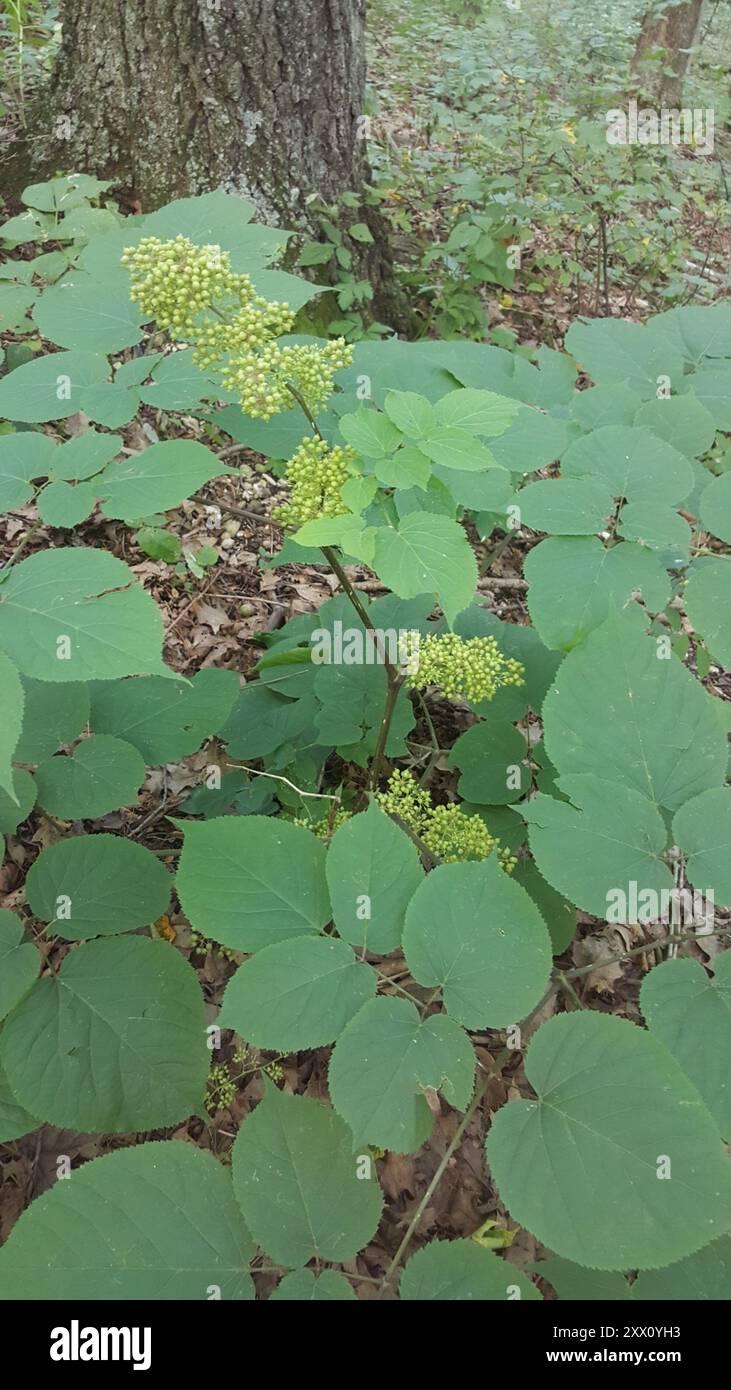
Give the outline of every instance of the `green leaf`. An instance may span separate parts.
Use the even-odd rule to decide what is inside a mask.
[[[477,473],[451,469],[445,469],[435,466],[433,475],[449,489],[450,495],[456,503],[478,512],[487,512],[496,511],[507,518],[506,506],[513,497],[513,480],[508,470],[500,466],[491,467],[487,472]],[[487,534],[493,529],[496,522],[492,521]],[[480,520],[479,516],[476,521],[479,528]]]
[[[49,526],[68,529],[76,526],[89,517],[95,506],[97,493],[94,484],[82,483],[72,487],[67,481],[56,481],[48,484],[38,496],[38,516]]]
[[[496,466],[497,460],[487,447],[479,443],[469,431],[455,427],[443,426],[433,431],[428,438],[422,438],[419,442],[419,448],[433,463],[443,468],[471,472],[483,471]]]
[[[92,735],[79,743],[71,756],[55,756],[40,765],[35,773],[39,802],[46,812],[63,820],[94,819],[135,802],[145,776],[145,767],[142,757],[130,743],[103,735]]]
[[[651,549],[670,553],[673,561],[678,565],[688,558],[692,536],[688,522],[669,506],[649,501],[627,503],[621,510],[618,532],[629,541],[637,541]]]
[[[566,421],[545,415],[537,410],[523,410],[505,432],[491,441],[491,451],[497,463],[514,472],[530,472],[547,466],[562,455],[569,438]]]
[[[238,673],[225,670],[203,669],[188,683],[153,676],[117,682],[105,681],[92,687],[90,723],[95,734],[111,735],[132,744],[149,766],[176,761],[197,751],[206,738],[218,732],[230,715],[239,690]]]
[[[0,1054],[11,1088],[22,1105],[31,1106],[53,1125],[106,1133],[119,1133],[165,1127],[182,1121],[201,1107],[209,1063],[203,998],[194,970],[169,943],[132,936],[92,941],[68,953],[56,975],[39,980],[6,1020],[0,1039]]]
[[[415,980],[426,987],[441,986],[445,1008],[459,1022],[471,1029],[506,1027],[527,1015],[544,994],[551,971],[551,943],[544,921],[530,896],[505,873],[493,856],[484,862],[444,865],[432,871],[417,890],[407,910],[403,944],[407,964]]]
[[[431,461],[415,446],[408,445],[402,447],[388,457],[375,461],[374,466],[375,476],[382,485],[399,489],[408,489],[414,487],[425,489],[432,472]]]
[[[254,1287],[246,1268],[256,1252],[235,1201],[229,1175],[213,1156],[188,1143],[152,1142],[118,1150],[88,1162],[75,1172],[71,1181],[57,1182],[23,1213],[0,1254],[0,1297],[36,1300],[137,1300],[202,1301],[216,1288],[226,1300],[254,1299]]]
[[[110,465],[97,481],[97,490],[102,499],[102,509],[107,516],[127,522],[175,507],[208,481],[230,470],[209,449],[195,441],[177,439],[155,444],[119,463]]]
[[[381,809],[376,802],[371,802],[366,811],[351,818],[335,831],[327,854],[326,875],[332,903],[333,919],[341,937],[352,944],[376,954],[392,952],[400,945],[406,909],[410,899],[423,878],[423,871],[416,848],[410,839]]]
[[[20,768],[14,768],[12,775],[12,793],[0,789],[0,834],[13,834],[22,821],[27,818],[36,802],[37,791],[34,779],[28,772]]]
[[[81,351],[48,354],[20,366],[0,380],[0,414],[12,420],[32,423],[67,418],[83,408],[82,401],[85,388],[106,380],[109,370],[107,359],[100,354]]]
[[[640,1007],[651,1033],[663,1043],[698,1090],[724,1137],[731,1135],[731,1097],[728,1084],[728,1060],[731,1049],[731,953],[724,951],[713,961],[714,975],[710,978],[699,961],[691,959],[667,960],[654,967],[644,979],[640,994]]]
[[[631,788],[588,774],[561,776],[557,787],[570,798],[570,803],[540,793],[519,808],[529,826],[530,847],[541,874],[551,886],[582,909],[604,919],[614,909],[613,921],[628,921],[633,915],[630,905],[634,900],[632,886],[658,894],[672,890],[672,874],[660,857],[667,844],[666,824],[654,804]],[[609,763],[606,771],[617,772]]]
[[[350,237],[359,242],[373,244],[373,237],[367,225],[361,222],[351,225],[348,229],[348,233]]]
[[[314,1257],[338,1263],[346,1262],[369,1242],[379,1223],[383,1199],[376,1180],[358,1177],[358,1158],[353,1152],[352,1139],[343,1120],[329,1108],[310,1098],[282,1094],[270,1083],[259,1105],[242,1123],[233,1150],[232,1169],[235,1195],[255,1240],[272,1259],[285,1266],[302,1266]]]
[[[613,510],[613,499],[607,488],[592,477],[570,478],[537,480],[523,488],[517,498],[522,524],[533,530],[561,535],[592,535],[602,529]]]
[[[371,407],[362,407],[356,412],[340,418],[340,430],[346,441],[359,453],[370,459],[379,459],[394,451],[403,438],[401,431],[387,417]]]
[[[731,472],[727,472],[712,481],[700,497],[700,518],[706,530],[723,540],[731,543]]]
[[[267,684],[251,681],[239,693],[230,716],[220,730],[220,737],[228,746],[229,754],[236,758],[245,759],[263,757],[275,751],[283,744],[295,739],[312,725],[318,708],[314,698],[286,699],[274,692]]]
[[[27,311],[35,301],[38,291],[31,287],[12,284],[0,285],[0,333],[4,333],[21,327],[26,317]]]
[[[575,393],[570,407],[571,415],[580,425],[584,432],[596,430],[606,425],[632,425],[641,404],[641,397],[626,383],[613,383],[613,384],[589,388]]]
[[[17,670],[10,659],[0,651],[0,705],[3,711],[3,720],[0,726],[0,787],[15,801],[15,793],[13,784],[12,761],[20,738],[24,711],[24,690]]]
[[[317,1275],[308,1269],[301,1269],[285,1276],[272,1294],[269,1301],[354,1301],[357,1297],[347,1279],[344,1275],[333,1270],[323,1270]]]
[[[711,788],[683,804],[676,813],[673,822],[673,834],[675,841],[687,857],[686,870],[690,882],[704,894],[713,893],[718,906],[731,907],[731,789],[727,785]]]
[[[647,401],[638,411],[634,420],[635,425],[650,428],[654,433],[690,458],[699,457],[711,447],[715,437],[716,427],[712,416],[705,406],[691,394]]]
[[[180,904],[194,928],[215,941],[237,950],[252,952],[276,942],[318,932],[329,922],[331,913],[325,878],[325,847],[310,831],[283,821],[257,816],[216,818],[202,824],[179,824],[185,835],[176,883]]]
[[[687,615],[696,633],[702,637],[716,659],[725,665],[731,666],[731,559],[703,557],[694,562],[684,594],[684,602]]]
[[[575,908],[567,899],[553,889],[539,872],[532,859],[521,859],[516,866],[513,875],[513,880],[524,888],[537,905],[550,934],[554,956],[561,954],[573,940],[576,931],[577,919]]]
[[[722,779],[725,768],[725,738],[710,696],[683,665],[643,632],[626,615],[614,614],[564,659],[559,676],[543,706],[546,753],[560,774],[594,772],[611,768],[611,778],[670,810]]]
[[[644,547],[628,542],[606,547],[595,537],[550,537],[531,549],[524,562],[524,575],[529,584],[528,609],[536,629],[547,646],[561,650],[571,650],[605,619],[614,606],[625,608],[631,599],[640,598],[651,613],[661,612],[671,597],[671,585],[667,572],[656,555]]]
[[[634,1296],[637,1300],[672,1301],[727,1301],[731,1277],[731,1241],[725,1236],[697,1253],[665,1268],[641,1271],[632,1287]]]
[[[458,1239],[454,1240],[433,1240],[409,1259],[401,1277],[400,1298],[407,1301],[463,1301],[540,1300],[541,1294],[523,1272],[489,1250],[483,1250],[474,1240]]]
[[[121,436],[113,434],[105,434],[88,428],[84,433],[70,439],[54,452],[50,471],[53,478],[68,481],[77,481],[89,478],[103,469],[119,452],[124,442]]]
[[[0,909],[0,1020],[6,1016],[32,987],[38,975],[40,958],[34,945],[25,941],[22,923],[14,913],[6,909]]]
[[[135,533],[135,539],[141,550],[152,559],[161,560],[169,564],[175,564],[182,557],[183,549],[180,539],[175,535],[163,528],[155,527],[142,527]]]
[[[38,300],[33,313],[33,319],[43,337],[64,348],[79,349],[102,353],[115,353],[138,343],[142,337],[141,322],[145,314],[125,291],[107,287],[102,292],[98,285],[79,275],[76,282],[72,279],[47,289]]]
[[[494,722],[487,720],[474,725],[456,740],[449,755],[449,766],[460,770],[459,792],[462,798],[471,802],[495,805],[503,805],[517,801],[529,791],[531,778],[530,771],[524,762],[527,752],[526,738],[511,724]]]
[[[358,962],[349,945],[335,938],[308,936],[275,944],[260,951],[241,966],[227,985],[218,1021],[222,1027],[231,1028],[256,1047],[285,1053],[332,1044],[356,1012],[376,991],[376,974],[363,962]]]
[[[40,1127],[42,1121],[37,1117],[32,1115],[17,1102],[10,1088],[0,1061],[0,1143],[7,1143],[28,1133]],[[1,1267],[1,1251],[0,1253],[0,1269]]]
[[[404,391],[390,391],[386,397],[384,408],[388,417],[401,433],[412,439],[418,440],[435,428],[437,421],[434,409],[426,398],[414,392]]]
[[[646,399],[656,396],[659,377],[668,377],[676,387],[682,379],[684,370],[682,353],[651,323],[644,326],[617,318],[605,318],[582,322],[578,320],[572,324],[566,336],[565,346],[597,384],[627,382]]]
[[[84,728],[89,716],[89,695],[85,684],[67,683],[61,686],[54,682],[40,681],[24,676],[22,680],[25,698],[22,732],[15,753],[15,760],[21,763],[36,764],[51,756],[60,746],[75,741]]]
[[[640,427],[605,426],[575,441],[561,457],[561,472],[567,478],[592,477],[604,483],[614,497],[626,498],[634,502],[661,502],[671,506],[688,497],[693,488],[694,476],[690,463],[686,457],[648,429]]]
[[[34,491],[32,480],[45,478],[52,467],[52,460],[58,451],[57,447],[51,439],[36,431],[25,431],[17,433],[0,436],[0,511],[18,510],[32,499]]]
[[[188,348],[165,355],[157,365],[152,364],[152,384],[142,387],[140,393],[142,401],[158,409],[169,411],[181,411],[197,406],[202,398],[216,396],[216,385],[193,362],[193,348]]]
[[[558,1255],[598,1269],[654,1268],[691,1254],[724,1232],[731,1218],[731,1175],[712,1117],[674,1059],[654,1037],[619,1017],[585,1011],[553,1017],[539,1029],[527,1053],[526,1074],[539,1099],[510,1102],[493,1119],[486,1145],[488,1165],[511,1216]]]
[[[433,1117],[424,1093],[427,1089],[441,1090],[447,1102],[462,1111],[468,1106],[473,1089],[475,1061],[470,1041],[462,1029],[443,1013],[421,1020],[415,1007],[409,1000],[381,997],[366,1003],[338,1039],[329,1064],[329,1089],[334,1107],[352,1128],[357,1141],[403,1153],[416,1152],[428,1138],[432,1129]]]
[[[556,1257],[550,1257],[528,1267],[552,1285],[560,1300],[615,1302],[633,1302],[635,1285],[630,1286],[622,1273],[591,1270]]]
[[[384,584],[402,598],[411,598],[426,592],[436,593],[449,624],[472,600],[477,584],[477,568],[475,558],[464,531],[458,523],[445,516],[416,511],[403,517],[398,530],[389,527],[379,528],[376,534],[374,568]]]
[[[473,434],[491,437],[503,434],[523,408],[519,401],[488,391],[471,388],[465,388],[449,392],[436,402],[435,415],[440,424],[446,426],[456,426]]]
[[[117,429],[128,423],[136,413],[141,399],[139,389],[125,389],[113,383],[102,382],[87,387],[81,391],[80,407],[93,421],[110,429]]]
[[[135,930],[150,925],[168,909],[172,884],[167,869],[152,852],[131,840],[110,834],[75,835],[59,841],[41,852],[29,871],[26,882],[26,893],[30,908],[40,920],[53,925],[53,933],[71,941]]]
[[[23,674],[41,680],[57,682],[104,679],[145,672],[165,672],[161,654],[163,632],[162,617],[153,599],[137,584],[129,567],[112,555],[94,549],[60,548],[34,554],[15,565],[0,590],[0,644]]]
[[[731,430],[731,369],[726,367],[721,369],[697,371],[689,380],[689,387],[692,394],[708,411],[714,420],[717,429],[725,431]]]

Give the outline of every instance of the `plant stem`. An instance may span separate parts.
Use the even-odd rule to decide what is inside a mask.
[[[378,786],[389,732],[399,693],[403,684],[403,678],[397,673],[392,675],[392,670],[387,668],[388,687],[384,711],[379,731],[374,755],[369,773],[368,782],[369,789],[373,790]]]
[[[583,966],[574,968],[564,972],[557,972],[556,979],[560,982],[579,977],[634,956],[651,952],[667,944],[707,938],[727,932],[729,928],[717,928],[710,932],[688,933],[671,933],[648,942],[635,948],[621,952]]]

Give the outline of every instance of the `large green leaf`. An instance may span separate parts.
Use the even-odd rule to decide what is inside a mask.
[[[340,935],[351,944],[377,954],[394,951],[400,943],[406,909],[410,899],[424,877],[418,854],[411,840],[373,801],[364,813],[354,816],[338,828],[332,838],[326,861],[326,874],[332,905],[333,919]]]
[[[691,529],[687,521],[668,505],[647,500],[626,503],[622,508],[617,530],[626,540],[635,541],[648,548],[662,552],[668,556],[667,563],[677,566],[687,562],[692,538]]]
[[[357,1297],[345,1276],[337,1271],[327,1269],[318,1274],[308,1269],[301,1269],[286,1275],[271,1296],[269,1301],[354,1301]]]
[[[546,752],[560,774],[589,772],[602,777],[611,768],[611,778],[670,810],[723,778],[726,756],[724,732],[708,694],[671,652],[667,653],[627,615],[614,613],[567,657],[543,707]]]
[[[418,439],[427,434],[436,427],[438,418],[433,408],[427,399],[415,392],[403,391],[393,391],[388,393],[385,400],[385,411],[387,416],[401,433],[412,439]]]
[[[569,901],[548,884],[532,859],[523,858],[519,860],[513,874],[514,881],[520,884],[529,894],[536,904],[550,934],[554,956],[561,954],[572,941],[576,932],[577,916],[575,909]]]
[[[475,472],[487,470],[496,465],[495,456],[483,445],[479,443],[470,431],[452,426],[443,426],[433,431],[428,437],[419,440],[419,448],[431,461],[442,469]]]
[[[524,762],[527,752],[526,739],[511,723],[493,722],[487,719],[471,727],[457,739],[450,752],[449,765],[460,770],[459,792],[462,798],[471,802],[493,805],[507,804],[519,800],[530,788],[530,771]]]
[[[660,857],[667,844],[667,828],[656,806],[632,788],[600,779],[592,774],[576,774],[559,778],[558,787],[571,801],[560,800],[540,793],[520,807],[529,828],[530,847],[540,872],[551,886],[582,909],[604,919],[612,909],[620,911],[617,920],[630,920],[631,908],[621,911],[622,903],[631,905],[640,889],[659,894],[672,890],[673,880],[669,869]]]
[[[75,527],[88,518],[95,506],[97,494],[93,483],[83,483],[73,486],[67,482],[60,480],[49,483],[38,496],[38,517],[49,526],[68,529]]]
[[[220,461],[214,453],[196,441],[177,439],[158,443],[107,468],[96,484],[105,515],[129,522],[156,512],[162,512],[176,506],[207,482],[223,473],[234,471]]]
[[[144,402],[158,409],[169,411],[182,411],[198,405],[202,397],[216,395],[216,386],[193,362],[193,348],[173,352],[166,356],[156,365],[152,364],[152,384],[141,388],[140,395]]]
[[[3,719],[0,725],[0,788],[7,792],[11,799],[15,799],[12,768],[11,764],[21,733],[24,710],[24,692],[18,671],[10,659],[0,651],[0,703],[3,713]]]
[[[605,485],[614,497],[627,498],[633,502],[646,501],[673,505],[688,497],[693,487],[694,477],[690,462],[686,457],[648,429],[637,426],[606,426],[592,432],[574,442],[562,456],[561,471],[568,478],[592,477]]]
[[[684,600],[687,615],[696,633],[703,638],[714,657],[725,665],[731,666],[731,562],[728,558],[702,557],[693,564],[685,591]]]
[[[101,354],[83,351],[70,351],[45,355],[18,367],[0,380],[0,415],[22,422],[41,422],[66,418],[81,410],[85,388],[106,381],[110,371],[107,359]]]
[[[161,654],[163,634],[162,616],[152,598],[136,582],[130,569],[113,555],[93,549],[61,548],[37,553],[18,563],[0,588],[0,647],[9,655],[23,675],[46,681],[81,681],[94,678],[105,679],[147,672],[165,672]]]
[[[368,965],[357,960],[350,946],[336,938],[307,936],[265,947],[241,966],[229,982],[224,995],[219,1021],[220,1026],[230,1028],[256,1047],[284,1053],[327,1045],[336,1039],[353,1016],[376,991],[377,977]]]
[[[71,756],[55,756],[40,765],[35,773],[39,802],[46,812],[63,820],[96,819],[111,811],[134,803],[145,776],[145,765],[139,752],[128,742],[103,735],[92,735],[79,743]]]
[[[22,732],[15,754],[17,762],[36,764],[53,754],[61,745],[73,742],[83,730],[89,715],[89,698],[87,686],[70,682],[63,685],[53,682],[35,680],[24,676],[22,681],[25,697],[25,703]]]
[[[731,1284],[731,1239],[723,1237],[698,1252],[665,1268],[641,1271],[632,1289],[636,1300],[670,1301],[728,1301]]]
[[[403,1153],[417,1151],[431,1134],[433,1117],[424,1092],[440,1089],[447,1101],[461,1111],[467,1108],[473,1088],[475,1061],[470,1041],[460,1026],[442,1013],[420,1020],[417,1010],[408,999],[382,998],[373,999],[362,1008],[341,1035],[332,1054],[329,1071],[329,1088],[334,1107],[352,1128],[357,1143],[367,1143]]]
[[[517,1267],[468,1239],[433,1240],[409,1259],[401,1277],[400,1298],[409,1301],[463,1301],[540,1300],[541,1296],[536,1287]]]
[[[640,995],[640,1006],[651,1032],[664,1043],[699,1091],[725,1139],[731,1136],[731,1091],[728,1084],[728,1065],[731,1054],[731,952],[726,951],[714,958],[714,976],[710,978],[699,961],[690,959],[668,960],[652,969],[643,982]]]
[[[142,1300],[205,1301],[216,1288],[223,1300],[253,1299],[254,1289],[247,1269],[255,1250],[235,1201],[228,1173],[211,1155],[185,1142],[152,1143],[122,1149],[87,1163],[75,1172],[71,1181],[58,1181],[22,1214],[0,1254],[0,1298],[36,1300]]]
[[[676,842],[687,857],[687,873],[691,883],[703,894],[712,894],[717,905],[731,907],[731,787],[723,786],[709,789],[684,804],[675,815],[673,822],[673,834]]]
[[[598,479],[587,477],[544,479],[530,483],[520,491],[517,498],[522,524],[533,530],[563,536],[593,535],[603,528],[613,509],[613,498],[607,487]]]
[[[382,527],[377,530],[374,566],[381,580],[401,598],[411,598],[426,592],[437,594],[448,622],[452,623],[457,615],[472,601],[477,583],[477,568],[475,558],[464,531],[458,523],[445,516],[416,511],[403,517],[398,528]]]
[[[23,927],[16,915],[7,909],[0,909],[0,1019],[4,1018],[32,986],[38,974],[40,959],[38,952],[31,942],[25,942]]]
[[[0,1143],[7,1143],[26,1134],[39,1127],[42,1122],[38,1117],[34,1116],[18,1103],[9,1085],[0,1060]]]
[[[727,472],[713,480],[701,495],[700,504],[700,518],[705,528],[713,535],[731,544],[731,472]]]
[[[626,542],[606,548],[597,537],[549,537],[529,552],[524,563],[524,574],[529,584],[528,608],[535,627],[547,646],[568,651],[605,619],[612,606],[625,607],[631,599],[640,598],[652,614],[663,610],[671,595],[670,579],[659,559],[649,550],[637,544]]]
[[[523,408],[519,401],[490,391],[471,388],[462,388],[448,393],[438,400],[435,407],[435,415],[440,424],[446,426],[456,426],[473,434],[489,437],[502,435]]]
[[[142,336],[140,324],[145,314],[123,289],[101,288],[82,274],[77,274],[46,290],[38,301],[33,312],[33,319],[43,337],[64,348],[83,349],[101,353],[115,353],[138,343]]]
[[[397,448],[403,437],[400,429],[386,416],[371,407],[362,406],[358,411],[340,418],[340,429],[345,440],[359,453],[370,459],[379,459],[392,452]]]
[[[12,792],[0,789],[0,834],[13,834],[21,823],[28,817],[36,802],[37,796],[37,787],[33,776],[23,768],[14,767],[12,773]]]
[[[650,428],[654,433],[690,458],[698,457],[711,447],[715,437],[716,427],[712,416],[703,404],[690,394],[648,400],[638,411],[634,419],[635,425]]]
[[[538,1099],[509,1102],[494,1118],[487,1139],[487,1161],[510,1215],[557,1254],[597,1269],[657,1268],[699,1250],[727,1229],[731,1218],[731,1172],[714,1123],[700,1097],[670,1054],[654,1037],[617,1016],[584,1012],[556,1016],[543,1025],[529,1047],[525,1071]]]
[[[88,479],[105,467],[118,453],[124,442],[121,436],[113,434],[105,434],[88,428],[84,433],[70,439],[56,450],[51,461],[52,466],[49,472],[54,479],[73,481]]]
[[[331,912],[325,878],[325,847],[310,831],[278,819],[256,816],[215,818],[204,824],[179,823],[186,836],[175,883],[182,907],[195,929],[229,947],[250,953],[279,941],[319,932],[330,919]]]
[[[32,480],[45,478],[50,470],[57,447],[51,439],[37,431],[25,431],[12,434],[0,436],[0,512],[17,509],[25,505],[33,496]]]
[[[173,762],[198,750],[206,737],[218,732],[232,710],[239,688],[238,673],[226,670],[203,669],[188,683],[153,676],[116,682],[106,681],[92,686],[90,723],[95,734],[103,734],[127,741],[137,749],[148,765]]]
[[[243,759],[263,757],[275,751],[283,744],[295,739],[313,725],[319,707],[314,698],[306,695],[294,700],[285,698],[260,681],[251,681],[239,692],[229,717],[219,731],[222,741],[227,742],[230,756]],[[302,671],[300,666],[292,665],[292,672]]]
[[[659,377],[669,377],[676,389],[683,376],[683,356],[679,348],[651,323],[645,326],[617,318],[605,318],[585,321],[578,320],[571,325],[565,341],[566,347],[597,384],[626,382],[646,400],[656,395]]]
[[[41,979],[7,1018],[0,1039],[0,1054],[11,1088],[19,1101],[59,1127],[114,1133],[176,1125],[201,1107],[210,1056],[206,1043],[204,1002],[194,970],[169,943],[132,936],[92,941],[68,953],[56,975]]]
[[[346,1123],[329,1108],[310,1098],[282,1094],[270,1083],[259,1105],[242,1123],[233,1150],[233,1173],[234,1189],[248,1226],[258,1244],[279,1264],[297,1268],[315,1257],[334,1262],[346,1262],[369,1242],[379,1223],[383,1199],[375,1178],[358,1176],[358,1161]]]
[[[135,930],[151,924],[168,909],[172,882],[166,868],[152,852],[128,839],[107,834],[66,837],[41,852],[28,873],[25,887],[29,905],[39,919],[50,924],[54,933],[71,940]]]
[[[416,891],[407,909],[403,943],[406,960],[414,980],[427,987],[441,986],[444,1004],[449,1014],[470,1029],[506,1027],[527,1016],[543,996],[550,976],[552,951],[550,937],[538,908],[525,890],[505,873],[493,856],[484,862],[443,865],[430,873]]]

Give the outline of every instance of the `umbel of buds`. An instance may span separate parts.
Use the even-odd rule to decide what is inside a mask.
[[[487,827],[478,815],[467,815],[455,804],[434,806],[428,793],[420,787],[409,771],[396,769],[391,775],[385,792],[376,793],[376,798],[386,812],[396,816],[414,831],[429,850],[442,861],[447,863],[484,859],[495,852],[502,867],[512,873],[517,861],[508,848],[500,848],[499,840],[492,836]]]
[[[464,639],[453,633],[417,638],[412,652],[408,652],[405,663],[410,683],[416,686],[434,685],[439,687],[448,699],[464,698],[473,703],[491,699],[501,686],[522,685],[524,681],[524,667],[514,659],[504,657],[492,636]]]
[[[286,474],[291,486],[291,500],[273,512],[275,519],[283,525],[298,526],[320,517],[333,517],[349,512],[339,493],[343,485],[356,471],[356,456],[353,450],[337,446],[332,448],[321,438],[313,436],[305,438],[287,464]]]
[[[256,294],[250,276],[233,272],[229,255],[216,245],[197,246],[181,234],[168,242],[150,236],[124,251],[122,261],[131,271],[131,296],[162,329],[192,345],[194,362],[204,371],[216,370],[226,390],[237,391],[243,411],[252,417],[266,420],[295,406],[294,388],[312,414],[322,408],[332,392],[334,373],[352,362],[353,349],[341,338],[324,344],[278,344],[275,340],[292,329],[296,315],[286,303],[270,302]]]

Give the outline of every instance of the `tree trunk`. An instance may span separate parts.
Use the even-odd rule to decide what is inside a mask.
[[[365,0],[62,0],[63,40],[53,73],[35,116],[31,146],[37,172],[80,170],[110,178],[149,211],[175,198],[223,188],[251,199],[262,222],[312,232],[312,196],[334,204],[345,190],[360,191],[369,177],[365,137]],[[354,246],[358,272],[373,283],[380,311],[391,302],[392,265],[383,223],[374,208],[349,213],[348,221],[365,220],[371,228],[375,244]]]
[[[659,11],[656,5],[645,14],[632,62],[632,70],[649,96],[665,107],[676,108],[681,105],[683,79],[689,63],[691,49],[696,39],[700,24],[703,0],[685,0],[685,3],[671,5]],[[648,59],[658,50],[664,50],[663,58],[655,61],[653,68],[647,68]]]

